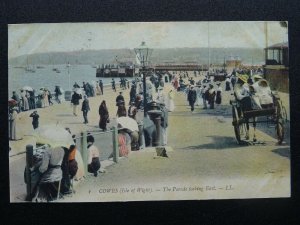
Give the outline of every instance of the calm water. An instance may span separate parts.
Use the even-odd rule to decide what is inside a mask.
[[[17,93],[23,86],[29,86],[38,91],[42,86],[48,88],[51,92],[55,90],[55,85],[61,86],[63,90],[70,90],[69,85],[69,74],[70,76],[70,84],[71,90],[74,83],[77,82],[81,86],[83,81],[91,83],[94,81],[102,80],[104,84],[110,84],[112,78],[96,78],[96,69],[89,65],[75,65],[70,67],[68,72],[68,68],[64,65],[56,65],[54,66],[44,66],[46,68],[36,69],[36,73],[26,72],[24,68],[14,68],[13,66],[9,66],[8,77],[8,86],[9,96],[11,96],[13,90],[17,90]],[[57,73],[51,69],[55,68],[54,67],[59,69],[62,72]],[[117,85],[119,81],[119,78],[115,78]],[[126,79],[130,80],[133,78],[128,78]]]

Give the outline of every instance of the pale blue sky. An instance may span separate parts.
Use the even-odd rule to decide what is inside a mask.
[[[9,25],[8,30],[8,57],[12,58],[20,55],[44,52],[65,51],[74,51],[84,49],[107,49],[128,48],[132,49],[140,45],[141,41],[146,41],[147,46],[155,48],[194,47],[217,47],[224,48],[233,47],[264,48],[266,45],[264,27],[265,22],[256,21],[256,22],[235,21],[235,22],[162,22],[106,23],[63,23],[25,24],[17,24]],[[287,40],[287,30],[281,27],[278,21],[268,21],[268,45],[270,45]],[[208,29],[209,31],[209,42],[208,39]]]

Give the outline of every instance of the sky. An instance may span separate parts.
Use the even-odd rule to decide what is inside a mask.
[[[270,45],[282,42],[287,40],[287,29],[281,27],[278,21],[268,21],[267,23],[262,21],[249,22],[243,21],[237,21],[215,22],[212,21],[208,22],[149,22],[95,23],[48,23],[26,24],[12,24],[8,25],[8,58],[11,58],[22,55],[46,52],[63,52],[83,50],[117,49],[124,48],[132,49],[139,46],[143,40],[149,48],[166,48],[196,47],[227,48],[233,47],[244,48],[262,48],[266,47],[265,23],[267,26],[267,44]]]

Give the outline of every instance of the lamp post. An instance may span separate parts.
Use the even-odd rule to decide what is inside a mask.
[[[138,60],[140,61],[142,65],[143,83],[143,92],[144,110],[144,116],[147,116],[146,105],[147,101],[146,94],[146,67],[148,63],[148,62],[153,50],[146,46],[146,43],[143,41],[139,47],[135,48],[134,49],[136,55]]]
[[[69,72],[70,67],[70,63],[68,61],[67,66],[68,72],[69,86],[69,90],[71,90],[71,88],[70,85],[71,87],[70,82],[70,70]]]

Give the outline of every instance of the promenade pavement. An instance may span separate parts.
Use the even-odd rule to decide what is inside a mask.
[[[290,176],[289,141],[277,147],[274,132],[266,132],[264,128],[257,130],[257,138],[264,141],[265,145],[249,145],[241,146],[236,143],[232,126],[231,109],[229,104],[230,93],[224,93],[222,106],[220,114],[213,110],[203,110],[201,106],[196,106],[195,112],[191,113],[184,94],[176,91],[175,98],[175,110],[169,113],[169,119],[167,157],[157,157],[154,147],[130,153],[128,157],[124,157],[117,163],[110,163],[105,173],[100,173],[98,177],[88,176],[75,187],[76,193],[58,200],[60,202],[96,202],[119,201],[167,200],[210,199],[246,198],[285,197],[290,196]],[[89,113],[90,123],[85,125],[81,116],[76,117],[72,116],[72,109],[67,102],[60,105],[55,105],[38,111],[41,116],[41,123],[51,123],[58,121],[64,125],[70,127],[71,131],[75,133],[85,130],[96,130],[98,125],[98,108],[102,99],[107,98],[111,117],[116,113],[115,98],[119,94],[108,90],[104,96],[90,97],[91,112]],[[22,201],[26,187],[23,181],[24,155],[10,156],[11,201]],[[21,124],[26,127],[23,131],[23,140],[9,143],[13,149],[10,154],[15,154],[26,149],[25,145],[33,139],[26,135],[30,134],[31,121],[26,118],[26,113],[22,113]],[[126,102],[128,102],[129,90],[123,90]],[[166,92],[173,87],[166,85],[165,90]]]
[[[224,93],[223,104],[220,114],[213,110],[203,110],[201,106],[196,106],[195,112],[191,113],[184,94],[176,91],[175,98],[175,110],[169,114],[169,119],[167,157],[157,157],[154,148],[149,148],[139,151],[131,152],[129,156],[108,168],[106,172],[97,177],[89,176],[76,187],[76,194],[59,200],[61,202],[104,202],[108,201],[179,200],[212,199],[286,197],[290,196],[290,171],[289,144],[286,142],[278,147],[274,134],[266,134],[263,129],[258,129],[257,138],[265,143],[261,145],[238,145],[235,140],[232,124],[231,109],[229,104],[230,93]],[[165,91],[172,87],[168,86]]]

